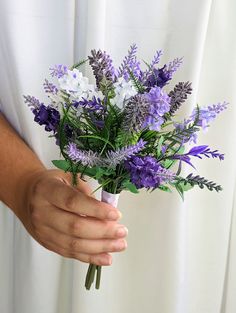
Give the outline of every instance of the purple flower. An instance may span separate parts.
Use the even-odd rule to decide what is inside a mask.
[[[65,134],[67,138],[71,138],[73,135],[73,127],[67,123],[65,123],[64,128]]]
[[[52,72],[49,74],[53,77],[61,78],[62,77],[68,73],[68,69],[67,66],[60,64],[58,65],[53,66],[55,67],[48,69]]]
[[[172,172],[162,167],[160,163],[158,163],[156,159],[150,156],[142,157],[137,156],[133,156],[132,158],[125,162],[125,168],[129,171],[130,175],[130,179],[133,184],[138,188],[156,188],[163,183],[168,182],[173,180],[175,176]]]
[[[125,131],[130,132],[134,132],[132,131],[138,132],[140,131],[145,127],[143,126],[146,120],[149,113],[150,105],[147,99],[144,94],[138,94],[134,96],[133,96],[125,106],[124,111],[124,118],[122,126]]]
[[[214,104],[210,106],[201,108],[199,110],[199,119],[197,125],[203,128],[203,130],[205,130],[209,127],[209,123],[215,119],[219,113],[220,113],[227,108],[228,103],[226,102],[221,102],[223,103]],[[189,122],[194,121],[197,116],[198,112],[197,109],[194,109],[188,121]]]
[[[196,169],[194,165],[191,162],[191,160],[189,156],[185,154],[182,155],[176,154],[168,158],[176,160],[180,160],[180,165],[179,165],[181,168],[181,163],[182,161],[188,164],[194,168],[195,169]]]
[[[99,89],[101,81],[105,78],[109,81],[114,82],[116,81],[116,72],[113,66],[112,60],[108,54],[104,51],[103,53],[101,50],[95,51],[97,50],[92,50],[91,52],[91,56],[88,57],[89,61],[90,66],[91,65],[96,81],[97,86]]]
[[[219,153],[218,150],[211,151],[209,147],[206,145],[202,145],[200,146],[196,146],[190,149],[190,151],[185,155],[195,156],[201,159],[202,159],[201,155],[203,155],[209,158],[211,157],[214,158],[219,158],[220,160],[224,160],[224,154]]]
[[[172,115],[174,115],[177,110],[179,109],[182,104],[187,98],[190,93],[191,95],[192,90],[191,83],[187,82],[179,82],[174,88],[173,90],[169,92],[169,95],[171,99],[170,104],[170,112],[168,112]]]
[[[45,80],[45,81],[43,85],[44,87],[45,92],[48,93],[53,94],[53,95],[57,94],[58,90],[58,89],[54,84],[50,82],[46,79]]]
[[[179,138],[181,138],[182,143],[185,143],[190,142],[188,143],[194,142],[196,145],[197,140],[197,136],[196,132],[189,133],[191,132],[187,131],[189,132],[184,131],[187,129],[189,122],[191,122],[191,120],[189,120],[183,119],[185,120],[181,123],[174,123],[175,131],[176,131]]]
[[[104,159],[104,166],[114,167],[119,164],[128,159],[139,152],[143,149],[146,143],[141,138],[137,144],[126,147],[124,147],[118,150],[114,151],[109,151]]]
[[[106,122],[102,119],[97,119],[97,116],[96,118],[93,112],[90,112],[89,115],[93,124],[98,128],[102,129],[104,127],[105,123]]]
[[[89,167],[95,166],[99,166],[100,164],[100,159],[97,153],[94,152],[90,150],[89,151],[83,150],[78,149],[75,143],[69,143],[67,147],[66,148],[66,152],[69,158],[74,161],[77,162],[78,162],[85,166],[91,166]]]
[[[151,68],[155,68],[153,67],[158,64],[160,60],[160,58],[163,54],[162,50],[157,50],[150,65]]]
[[[130,78],[130,74],[129,72],[131,71],[135,77],[140,78],[142,73],[140,67],[140,63],[137,59],[136,52],[137,54],[137,48],[136,44],[132,44],[128,53],[128,54],[124,59],[118,71],[118,77],[124,77],[124,78],[127,82]]]
[[[196,146],[190,149],[188,153],[182,154],[183,155],[176,154],[170,157],[172,159],[176,159],[184,162],[189,164],[190,165],[194,168],[195,168],[191,162],[190,156],[194,156],[199,158],[202,159],[202,156],[200,155],[203,155],[209,158],[211,157],[214,158],[219,158],[220,160],[224,160],[224,154],[222,154],[218,153],[218,150],[211,151],[209,147],[206,145],[199,145],[201,146]]]
[[[35,110],[33,109],[37,109],[44,103],[40,103],[40,101],[38,99],[34,97],[29,95],[27,96],[24,95],[25,100],[24,100],[27,105],[31,108],[31,111]]]
[[[160,131],[160,126],[163,124],[164,120],[162,117],[165,113],[169,111],[170,107],[170,97],[159,87],[153,87],[150,91],[146,96],[147,99],[150,104],[149,114],[145,122],[144,126],[145,126],[150,128],[148,129]]]
[[[169,63],[168,65],[164,67],[164,72],[165,70],[166,74],[170,75],[171,79],[173,75],[178,69],[183,62],[183,58],[177,58],[172,61],[170,62]]]
[[[76,101],[73,102],[73,106],[77,108],[80,106],[87,110],[92,112],[101,113],[103,110],[104,112],[104,106],[103,106],[101,101],[100,98],[96,98],[94,95],[93,98],[90,100],[88,100],[84,98],[81,99],[84,99],[78,102]]]
[[[153,68],[149,75],[148,74],[146,78],[145,76],[144,86],[148,87],[147,90],[150,90],[151,87],[153,87],[157,86],[161,88],[163,88],[171,78],[171,74],[167,71],[165,71],[166,65],[165,66],[159,69],[157,69]]]
[[[40,125],[45,125],[45,130],[48,131],[52,131],[55,133],[59,124],[60,120],[60,116],[59,112],[55,109],[49,106],[46,107],[44,104],[41,104],[40,107],[33,109],[33,111],[32,111],[35,116],[34,121],[35,121]]]

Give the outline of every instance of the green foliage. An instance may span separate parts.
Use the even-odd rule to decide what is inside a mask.
[[[158,185],[158,189],[163,190],[161,191],[172,193],[172,191],[169,187],[164,185],[160,185],[159,187]]]
[[[157,149],[156,150],[157,152],[156,155],[158,159],[162,154],[162,149],[161,151],[162,147],[165,137],[163,136],[162,135],[159,139]]]
[[[127,68],[132,82],[138,93],[143,93],[145,92],[145,88],[135,76],[132,71],[128,68]]]
[[[52,160],[53,165],[59,169],[60,169],[66,172],[69,171],[70,171],[71,167],[71,162],[70,164],[69,160]]]
[[[99,181],[100,180],[102,179],[100,178],[106,178],[104,177],[114,175],[114,170],[109,168],[97,167],[95,169],[95,174],[94,178]]]
[[[198,176],[200,175],[193,176],[193,174],[189,174],[186,178],[180,177],[176,178],[178,181],[178,183],[182,183],[185,185],[190,184],[193,188],[193,186],[198,185],[202,190],[205,186],[206,187],[211,191],[215,190],[216,191],[218,192],[222,190],[222,187],[219,185],[218,185],[212,181],[210,181],[203,177]]]
[[[136,194],[139,193],[139,192],[135,185],[128,180],[124,180],[126,181],[123,181],[122,186],[123,187],[131,192]]]
[[[89,59],[83,59],[85,60],[81,60],[81,61],[74,64],[71,68],[71,70],[80,68],[81,66],[85,64],[88,60]]]

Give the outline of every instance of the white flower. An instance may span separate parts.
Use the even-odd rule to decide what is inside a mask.
[[[83,97],[84,98],[88,100],[90,100],[95,96],[96,98],[100,98],[102,100],[104,96],[103,95],[100,91],[97,92],[94,85],[93,84],[89,84],[88,78],[83,76],[83,74],[77,69],[73,69],[72,71],[68,70],[67,74],[63,75],[62,77],[58,79],[60,89],[65,90],[69,95],[70,93],[70,97],[72,100],[81,101]]]
[[[114,82],[115,92],[116,96],[112,99],[111,100],[111,104],[114,105],[118,106],[121,110],[123,108],[124,104],[125,100],[126,101],[133,96],[134,96],[138,93],[137,92],[131,81],[128,81],[128,82],[122,77],[121,76],[115,84]]]

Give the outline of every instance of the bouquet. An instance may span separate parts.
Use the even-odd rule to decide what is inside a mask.
[[[63,159],[51,161],[56,167],[72,173],[72,184],[77,185],[77,173],[83,180],[86,175],[97,180],[102,191],[102,200],[116,206],[119,195],[124,189],[136,193],[143,188],[151,192],[157,189],[167,192],[176,190],[184,200],[184,192],[196,186],[200,188],[206,188],[211,191],[219,191],[223,188],[214,182],[195,174],[191,173],[186,177],[181,176],[182,164],[187,164],[195,170],[193,162],[194,158],[216,158],[220,160],[224,160],[224,155],[206,145],[197,145],[197,133],[201,130],[207,130],[210,123],[227,107],[227,103],[223,102],[203,107],[196,106],[188,117],[180,121],[176,119],[176,113],[192,91],[191,82],[178,82],[172,90],[167,91],[168,84],[177,70],[183,62],[182,58],[177,58],[161,67],[158,66],[162,54],[161,50],[156,52],[151,62],[144,62],[143,69],[137,57],[137,46],[133,44],[119,67],[115,69],[112,59],[107,53],[100,50],[92,50],[87,59],[75,64],[69,68],[64,65],[56,65],[50,69],[51,75],[57,81],[57,85],[46,79],[43,85],[50,102],[47,106],[33,96],[24,96],[26,104],[30,107],[34,115],[34,121],[44,126],[46,131],[51,133],[60,149]],[[96,275],[96,289],[100,286],[101,266],[90,264],[88,270],[85,284],[86,288],[90,289]],[[95,83],[91,84],[80,70],[87,61],[93,72]]]

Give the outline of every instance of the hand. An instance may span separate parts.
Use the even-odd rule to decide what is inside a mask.
[[[70,186],[71,174],[58,170],[44,170],[35,173],[25,180],[20,197],[20,202],[19,217],[27,230],[32,236],[37,241],[44,247],[65,257],[77,259],[83,262],[92,263],[98,265],[110,265],[112,262],[112,257],[108,252],[116,252],[124,250],[127,246],[126,240],[124,239],[127,234],[127,229],[117,221],[121,216],[120,212],[115,208],[110,205],[97,200],[90,195],[91,191],[87,183],[79,179],[77,188]]]

